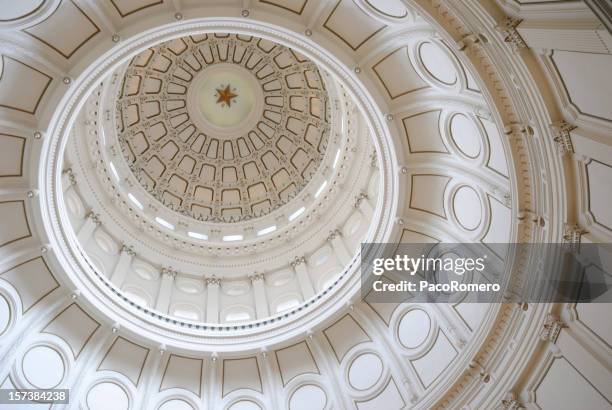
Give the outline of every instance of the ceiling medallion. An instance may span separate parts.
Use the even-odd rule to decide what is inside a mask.
[[[329,97],[323,74],[313,61],[283,45],[255,37],[222,33],[187,36],[166,42],[144,51],[132,59],[126,69],[117,103],[118,139],[125,161],[142,188],[167,208],[200,221],[226,223],[245,221],[265,216],[296,198],[318,171],[327,151],[330,129]]]
[[[216,103],[221,105],[223,107],[228,106],[226,107],[231,108],[232,102],[236,103],[236,98],[239,96],[236,93],[235,95],[236,89],[231,87],[231,83],[226,86],[221,85],[221,87],[216,89],[215,97],[217,98]]]

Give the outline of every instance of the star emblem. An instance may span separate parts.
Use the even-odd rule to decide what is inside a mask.
[[[236,101],[235,100],[238,95],[233,92],[229,83],[225,88],[221,87],[216,89],[216,95],[217,99],[216,103],[222,105],[222,106],[226,105],[227,107],[231,107],[231,103]]]

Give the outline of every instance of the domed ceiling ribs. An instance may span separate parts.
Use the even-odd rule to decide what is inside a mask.
[[[254,37],[229,34],[217,34],[184,37],[155,46],[136,56],[127,67],[117,106],[119,140],[126,161],[145,189],[169,208],[196,219],[217,222],[235,222],[265,215],[285,204],[307,184],[323,159],[328,141],[330,125],[328,97],[322,76],[314,63],[284,46]],[[261,116],[232,135],[225,136],[203,129],[193,117],[194,110],[190,87],[199,87],[198,76],[219,63],[241,67],[236,81],[243,81],[243,76],[251,76],[262,90],[261,101],[254,101],[253,111],[261,104]],[[237,89],[229,82],[214,86],[214,94],[195,96],[220,105],[221,115],[240,108],[247,83]],[[229,91],[227,102],[223,101],[224,89]],[[204,85],[202,93],[209,91]]]
[[[563,222],[576,223],[576,229],[587,228],[585,240],[611,242],[608,186],[612,169],[608,145],[602,142],[609,133],[608,119],[589,120],[588,110],[566,116],[568,123],[579,125],[569,136],[576,153],[567,152],[562,160],[551,154],[556,149],[549,122],[561,120],[575,90],[552,90],[563,75],[580,76],[579,90],[590,95],[582,103],[589,105],[606,92],[602,82],[575,69],[575,62],[605,56],[560,52],[533,53],[535,48],[515,54],[494,26],[505,15],[496,5],[541,12],[556,5],[516,5],[514,0],[460,2],[431,0],[279,0],[205,2],[164,2],[155,0],[26,2],[15,21],[0,22],[0,388],[69,388],[73,406],[96,408],[96,404],[117,409],[244,409],[288,408],[292,410],[329,408],[561,408],[577,398],[582,402],[574,407],[608,408],[611,336],[598,304],[372,304],[316,294],[310,313],[296,320],[286,312],[296,309],[294,277],[321,273],[312,277],[316,291],[327,288],[327,275],[337,273],[335,255],[328,244],[314,253],[302,250],[281,255],[301,262],[277,273],[267,260],[259,300],[280,313],[259,334],[226,325],[209,334],[177,333],[171,318],[138,310],[140,293],[125,299],[125,309],[92,293],[97,289],[76,277],[88,273],[70,260],[75,250],[61,230],[71,224],[86,233],[95,219],[86,216],[90,209],[103,220],[90,234],[91,263],[96,271],[118,272],[116,261],[134,259],[120,293],[148,288],[153,296],[171,288],[177,298],[170,311],[179,317],[190,299],[208,309],[218,299],[221,317],[246,320],[237,300],[248,308],[255,304],[248,283],[228,287],[229,280],[181,277],[190,272],[173,264],[173,285],[162,287],[157,267],[144,264],[142,249],[120,251],[113,239],[128,242],[105,207],[127,214],[144,242],[154,237],[174,257],[185,217],[169,209],[157,210],[115,153],[118,140],[100,146],[94,125],[115,126],[96,112],[91,123],[76,119],[72,134],[120,171],[115,178],[95,156],[69,163],[60,160],[69,127],[62,123],[85,98],[87,84],[100,83],[94,73],[117,63],[122,51],[148,30],[150,34],[170,28],[164,40],[224,21],[212,30],[232,29],[298,44],[303,32],[313,40],[313,61],[329,52],[363,81],[348,94],[364,87],[381,111],[387,113],[394,162],[380,154],[377,162],[382,175],[391,170],[401,174],[398,185],[385,184],[373,172],[366,189],[363,180],[350,186],[366,193],[378,210],[391,208],[392,218],[373,220],[371,227],[391,225],[393,219],[402,242],[481,240],[486,231],[497,242],[518,239],[525,242],[560,241]],[[200,178],[198,165],[209,164],[223,173],[224,143],[229,141],[234,154],[247,133],[210,133],[189,100],[202,73],[226,63],[203,65],[184,72],[194,77],[175,78],[188,56],[207,42],[230,42],[232,36],[188,39],[182,52],[167,43],[157,54],[169,60],[167,73],[153,70],[153,62],[134,68],[133,106],[119,107],[128,119],[131,108],[145,146],[156,144],[157,155],[176,144],[176,162],[173,157],[162,159],[178,169],[187,153],[195,159],[188,173]],[[339,143],[336,166],[327,167],[336,152],[334,130],[318,172],[292,202],[272,214],[244,223],[205,227],[211,239],[199,241],[209,249],[220,249],[221,229],[241,230],[247,240],[260,247],[265,237],[256,237],[255,230],[281,221],[289,222],[264,242],[282,253],[282,242],[296,241],[298,226],[329,225],[342,231],[342,239],[356,248],[366,227],[362,215],[314,213],[302,196],[322,192],[316,205],[346,203],[338,194],[359,198],[339,177],[363,167],[370,145]],[[177,133],[188,125],[160,103],[157,113],[144,90],[154,76],[160,83],[147,91],[166,93],[171,82],[186,89],[184,116],[207,137],[218,141],[217,158],[201,160],[192,152],[197,135],[181,141]],[[219,89],[237,95],[227,98],[227,108],[242,108],[260,117],[265,107],[244,105],[246,93],[234,82],[221,81],[203,96],[214,97]],[[104,192],[94,183],[95,205],[74,198],[85,191],[87,171],[109,179]],[[175,213],[176,229],[155,229],[146,224],[155,217]],[[347,139],[359,142],[360,119],[346,120]],[[153,126],[159,119],[167,124],[168,135],[155,142]],[[558,341],[540,334],[542,325],[562,327]],[[142,201],[139,213],[120,195],[133,193]],[[154,181],[164,180],[169,192],[177,195],[169,171]],[[236,252],[228,245],[218,260],[236,261]],[[137,131],[123,139],[128,160]],[[576,54],[571,70],[554,60]],[[554,70],[548,85],[537,61]],[[444,43],[423,20],[434,18]],[[327,83],[336,120],[334,80]],[[530,266],[517,264],[513,273],[528,274]],[[562,94],[561,102],[541,97],[549,92]],[[182,200],[194,194],[188,177]],[[287,218],[295,209],[304,209],[296,220]],[[249,72],[244,82],[261,81]],[[204,109],[214,110],[218,96]],[[54,184],[63,168],[63,184]],[[595,115],[610,104],[597,104]],[[483,102],[469,90],[487,96]],[[223,209],[233,205],[209,203]]]

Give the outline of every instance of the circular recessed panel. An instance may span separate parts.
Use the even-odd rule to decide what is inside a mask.
[[[289,405],[290,410],[315,410],[324,409],[327,401],[326,393],[319,387],[314,385],[304,385],[296,390],[290,398]]]
[[[401,318],[398,329],[398,336],[401,344],[405,347],[409,349],[417,348],[419,346],[425,341],[429,333],[431,325],[429,315],[424,311],[420,309],[412,309]]]
[[[469,118],[462,114],[457,114],[452,117],[450,124],[450,130],[451,136],[458,149],[465,155],[470,158],[476,158],[480,154],[481,148],[481,141],[478,130],[474,124]]]
[[[255,403],[256,402],[246,400],[242,400],[237,402],[231,406],[230,405],[229,410],[261,410],[261,407]]]
[[[110,408],[116,410],[127,410],[129,407],[129,399],[124,389],[114,383],[108,382],[103,382],[97,384],[91,388],[87,394],[86,401],[89,409],[94,410],[104,410]]]
[[[427,71],[436,79],[440,82],[447,85],[455,84],[457,80],[457,73],[454,64],[447,54],[436,44],[429,42],[425,42],[419,45],[419,55],[422,62]]]
[[[142,187],[168,208],[199,220],[214,222],[237,222],[267,215],[299,194],[319,168],[327,148],[330,112],[323,75],[312,61],[282,45],[254,37],[219,33],[206,35],[182,37],[145,50],[134,58],[126,68],[118,99],[117,110],[119,143],[128,166]]]
[[[11,321],[11,308],[7,300],[4,296],[0,295],[0,336],[4,333],[8,327]]]
[[[0,0],[0,22],[12,21],[28,16],[39,8],[43,2],[43,0],[21,0],[17,1],[13,0]]]
[[[185,401],[183,400],[177,399],[173,399],[165,402],[159,407],[159,410],[193,410],[193,407]]]
[[[454,194],[452,203],[455,216],[456,216],[457,220],[462,227],[467,230],[474,230],[479,226],[482,218],[482,207],[479,195],[477,193],[474,189],[468,186],[462,186]]]
[[[262,87],[252,72],[239,65],[226,63],[219,63],[202,70],[195,78],[193,84],[189,87],[187,96],[189,114],[198,127],[210,135],[233,138],[237,135],[245,134],[253,128],[261,117],[263,106],[263,94]]]
[[[352,363],[349,370],[348,377],[350,383],[352,387],[358,390],[365,390],[370,388],[375,385],[382,375],[383,367],[382,361],[377,355],[370,353],[366,353],[357,357]]]
[[[196,93],[198,101],[198,107],[206,119],[214,125],[220,128],[225,128],[235,126],[243,122],[254,109],[254,91],[257,85],[246,70],[242,73],[237,72],[230,66],[217,66],[215,72],[202,72],[203,81]]]
[[[23,372],[27,380],[35,387],[43,389],[48,389],[56,387],[60,383],[63,378],[65,368],[63,360],[59,353],[55,350],[46,346],[37,346],[27,351],[23,358],[22,366]]]

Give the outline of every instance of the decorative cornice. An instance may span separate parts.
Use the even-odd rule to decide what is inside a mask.
[[[263,281],[265,278],[264,273],[255,273],[253,274],[248,276],[248,277],[252,283],[260,281]]]
[[[525,408],[522,403],[517,400],[515,394],[511,392],[509,392],[506,396],[501,402],[501,406],[500,410],[516,410],[523,409]]]
[[[175,279],[178,273],[178,272],[171,267],[162,267],[161,269],[161,273],[162,275],[166,275],[172,278],[173,279]]]
[[[367,200],[369,198],[367,194],[363,192],[362,192],[358,195],[356,196],[355,201],[354,207],[357,208],[358,208],[363,200]]]
[[[208,277],[204,280],[207,286],[208,285],[215,285],[219,286],[221,282],[221,278],[219,278],[213,275],[212,277]]]
[[[473,360],[473,361],[469,363],[469,369],[474,370],[478,373],[479,378],[485,383],[488,383],[490,380],[490,375],[489,373],[481,363],[477,360]]]
[[[540,339],[549,341],[554,344],[557,340],[562,329],[568,326],[557,316],[549,313],[546,317],[543,327],[540,333]]]
[[[465,51],[469,48],[481,42],[481,39],[479,35],[472,33],[463,36],[460,40],[456,42],[456,45],[459,51]]]
[[[575,224],[567,224],[567,222],[564,226],[563,237],[564,241],[569,244],[572,249],[578,249],[580,245],[581,241],[581,236],[589,232],[580,227],[579,225]]]
[[[520,138],[534,135],[534,131],[533,131],[532,127],[527,124],[515,123],[510,123],[505,125],[504,126],[504,134],[511,138]]]
[[[296,257],[298,256],[296,256],[293,261],[290,262],[290,265],[294,268],[301,264],[306,264],[306,260],[305,256]]]
[[[76,177],[72,169],[73,168],[68,168],[62,172],[69,177],[68,178],[70,185],[76,185],[77,183]]]
[[[551,127],[554,133],[555,133],[554,140],[557,145],[560,154],[573,154],[574,150],[571,138],[571,131],[578,127],[564,121],[561,121],[551,124]]]
[[[86,217],[90,219],[98,226],[102,225],[101,224],[101,222],[99,214],[96,214],[93,210],[89,212]]]
[[[120,252],[125,253],[133,257],[133,256],[137,255],[136,254],[132,246],[129,246],[125,244],[122,244],[120,250]]]
[[[327,238],[327,241],[331,241],[336,238],[342,237],[342,233],[340,229],[337,228],[329,232],[329,234]]]
[[[376,150],[373,150],[370,155],[370,166],[375,169],[378,169],[378,162]]]
[[[528,48],[527,44],[525,42],[517,30],[517,26],[521,23],[522,20],[511,17],[506,17],[502,23],[502,24],[496,27],[502,34],[504,37],[504,42],[510,45],[514,51],[520,51],[521,49]]]

